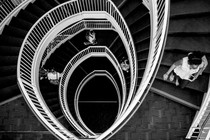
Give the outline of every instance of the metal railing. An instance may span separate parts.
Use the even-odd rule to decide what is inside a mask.
[[[93,133],[90,131],[86,131],[89,129],[85,129],[87,127],[82,126],[79,125],[76,120],[72,116],[68,106],[67,95],[67,86],[71,76],[73,72],[77,67],[82,62],[90,57],[95,56],[106,57],[111,61],[119,75],[120,75],[121,84],[124,85],[125,85],[125,79],[123,73],[117,60],[108,48],[104,46],[91,46],[81,51],[72,58],[68,63],[65,68],[63,72],[63,76],[62,76],[59,88],[59,97],[62,110],[65,115],[65,116],[69,122],[77,131],[82,131],[79,133],[82,133],[91,136],[95,136],[97,135]],[[121,114],[122,108],[124,106],[125,102],[126,86],[121,86],[123,87],[122,92],[123,90],[122,97],[122,103],[120,108],[119,115]],[[83,130],[82,127],[84,128]]]
[[[74,36],[79,33],[86,29],[91,29],[98,30],[96,29],[109,30],[114,30],[115,32],[115,28],[112,25],[108,20],[82,20],[75,24],[74,24],[61,32],[50,42],[44,53],[42,57],[42,62],[41,66],[43,66],[49,58],[54,51],[58,48],[59,48],[60,45]]]
[[[196,114],[190,128],[186,137],[187,139],[196,138],[198,140],[206,140],[210,138],[210,131],[209,133],[210,127],[210,96],[210,80],[209,82],[207,94],[206,92],[203,98],[203,101],[200,109]]]
[[[48,129],[54,133],[54,135],[60,139],[76,139],[78,138],[68,131],[65,127],[61,125],[49,109],[43,99],[39,89],[38,80],[38,72],[41,61],[41,56],[46,48],[44,43],[52,41],[56,37],[51,34],[56,28],[56,34],[60,31],[65,27],[73,23],[73,18],[80,20],[86,18],[107,18],[112,24],[120,35],[122,39],[129,57],[129,60],[131,68],[131,83],[130,87],[129,97],[131,97],[135,87],[137,72],[136,59],[136,55],[132,38],[128,28],[123,18],[118,10],[113,3],[109,0],[71,0],[73,1],[68,1],[52,9],[42,16],[32,27],[26,36],[24,40],[21,48],[19,57],[18,62],[18,68],[17,70],[18,80],[20,87],[23,92],[24,97],[31,108],[40,120]],[[83,137],[87,137],[87,135],[80,135]],[[131,98],[129,98],[127,102],[130,102]],[[75,61],[72,61],[73,63],[77,61],[75,57]]]
[[[22,9],[28,5],[30,3],[36,1],[34,0],[1,0],[0,3],[0,33],[2,32],[5,26],[5,25],[9,24],[9,23],[12,18],[13,17]]]
[[[79,111],[79,97],[82,90],[86,83],[92,79],[93,77],[98,76],[106,76],[113,84],[116,90],[118,97],[118,112],[116,116],[118,117],[120,113],[120,107],[122,106],[121,103],[122,98],[120,94],[121,93],[119,88],[115,79],[112,75],[112,74],[105,70],[93,70],[93,71],[88,74],[88,75],[84,77],[77,88],[74,99],[74,105],[77,118],[80,124],[87,129],[93,133],[86,125],[83,120],[80,114],[82,114]]]
[[[166,38],[167,38],[169,15],[169,11],[170,7],[169,2],[168,0],[143,0],[143,2],[150,12],[151,21],[151,31],[150,44],[150,48],[149,55],[146,67],[141,84],[128,108],[124,113],[119,120],[104,133],[97,138],[99,140],[103,139],[107,139],[109,138],[116,132],[130,119],[141,104],[146,96],[154,80],[156,74],[158,70],[162,57],[165,46]]]

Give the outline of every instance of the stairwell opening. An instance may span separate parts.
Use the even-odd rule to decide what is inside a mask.
[[[118,101],[117,92],[114,86],[110,80],[105,76],[96,76],[91,79],[91,80],[87,82],[81,91],[80,96],[78,101],[79,111],[80,114],[82,119],[89,129],[96,133],[101,133],[108,129],[114,122],[116,118],[118,111],[119,106]]]

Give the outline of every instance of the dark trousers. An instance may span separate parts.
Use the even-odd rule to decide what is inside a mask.
[[[186,87],[189,83],[190,81],[183,79],[182,79],[177,75],[176,74],[173,70],[172,74],[174,74],[175,78],[175,80],[178,79],[179,85],[182,89]]]
[[[179,78],[179,85],[182,89],[186,87],[189,83],[190,81]]]

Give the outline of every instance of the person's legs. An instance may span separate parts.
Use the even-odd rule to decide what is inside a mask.
[[[171,75],[173,75],[173,76],[170,76],[171,79],[169,79],[173,81],[175,79],[175,84],[176,86],[179,86],[180,83],[179,82],[180,81],[180,77],[174,71],[172,71]],[[172,79],[173,79],[173,80]]]
[[[171,82],[174,81],[174,73],[172,72],[169,77],[169,79]]]
[[[181,88],[185,88],[189,83],[189,81],[188,80],[180,79],[179,80],[180,86]]]

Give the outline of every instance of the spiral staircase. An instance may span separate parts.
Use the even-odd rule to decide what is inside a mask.
[[[154,17],[150,1],[131,0],[112,0],[118,8],[129,28],[135,48],[137,62],[133,61],[131,55],[133,50],[125,47],[125,39],[129,34],[125,37],[118,33],[118,26],[114,26],[105,18],[98,19],[85,15],[83,20],[72,24],[64,23],[66,27],[64,28],[58,25],[62,30],[56,32],[54,36],[44,42],[45,48],[40,48],[41,55],[36,58],[39,62],[34,70],[33,74],[38,75],[38,71],[41,66],[47,69],[54,69],[59,72],[67,71],[67,79],[73,79],[75,81],[63,84],[68,84],[67,92],[68,105],[60,103],[59,100],[64,99],[60,96],[61,90],[60,85],[51,85],[48,80],[39,80],[38,76],[35,79],[32,87],[28,84],[17,84],[17,77],[23,77],[25,83],[29,79],[24,79],[26,75],[30,75],[26,69],[33,53],[36,48],[24,51],[23,47],[33,46],[40,39],[27,34],[34,31],[42,37],[42,33],[34,25],[40,21],[40,18],[55,7],[60,5],[64,5],[64,9],[59,9],[62,14],[69,10],[65,0],[55,0],[49,1],[37,0],[29,2],[23,1],[24,6],[18,7],[19,11],[11,18],[7,19],[7,24],[1,25],[0,46],[0,84],[0,91],[1,95],[0,102],[1,105],[9,104],[13,101],[22,97],[21,90],[24,92],[24,88],[40,112],[43,116],[44,121],[37,115],[38,113],[30,107],[43,125],[51,131],[57,129],[54,134],[56,138],[65,139],[74,139],[68,132],[81,139],[107,139],[116,133],[113,139],[118,135],[117,131],[127,122],[138,108],[143,101],[147,94],[155,93],[180,104],[186,106],[196,114],[189,130],[188,134],[181,136],[190,139],[206,139],[209,130],[208,123],[208,106],[209,66],[199,78],[195,82],[191,83],[184,89],[175,86],[172,82],[163,80],[162,76],[173,62],[187,55],[189,51],[198,50],[205,53],[209,61],[208,43],[209,45],[209,11],[210,3],[206,0],[171,0],[168,33],[163,58],[160,51],[158,61],[162,60],[160,66],[157,62],[154,72],[147,85],[144,85],[146,75],[149,75],[148,68],[152,62],[151,56],[153,47],[158,48],[158,43],[152,39],[156,37],[161,37],[153,33],[154,25],[152,21]],[[106,91],[101,98],[94,94],[90,97],[84,96],[82,101],[78,103],[79,107],[83,105],[81,116],[90,116],[82,118],[86,125],[85,127],[77,117],[78,113],[75,108],[72,108],[74,95],[70,93],[76,93],[78,86],[83,79],[94,70],[106,70],[113,76],[118,86],[120,93],[128,93],[133,90],[134,95],[124,94],[120,94],[112,97],[111,91]],[[91,55],[95,56],[99,52],[104,57],[91,57],[81,62],[78,67],[74,70],[72,75],[68,74],[68,65],[70,69],[76,57],[74,56],[80,56],[82,51],[88,47],[83,44],[86,31],[94,27],[97,37],[97,46],[93,46],[88,49]],[[129,59],[130,64],[136,64],[137,68],[132,69],[127,73],[121,70],[115,71],[120,67],[119,63],[125,57]],[[47,106],[49,112],[43,112],[43,108],[33,94],[34,84],[39,87],[41,97]],[[126,120],[121,126],[120,123],[106,134],[102,134],[119,120]],[[2,6],[1,13],[6,13],[7,11],[2,10],[10,5],[17,6],[19,2],[10,2]],[[92,4],[96,7],[93,0],[89,3],[86,3],[79,8],[85,9]],[[136,84],[132,84],[133,71],[137,71]],[[128,103],[135,108],[129,112],[120,107],[124,103],[125,108],[130,109]],[[99,101],[103,100],[105,97],[106,101],[99,103],[86,103],[92,100]],[[163,1],[158,1],[160,10],[165,8]],[[21,69],[20,65],[25,66],[22,69],[25,75],[17,73],[17,69]],[[68,30],[73,32],[73,28],[78,31],[74,35],[66,33]],[[122,85],[123,77],[127,87],[125,92]],[[68,106],[71,113],[71,115],[62,108]],[[135,96],[138,96],[138,103],[134,104]],[[145,87],[143,92],[139,95],[141,87]],[[94,113],[90,112],[92,107],[96,107]],[[70,37],[59,39],[61,35]],[[25,38],[33,39],[28,43]],[[105,26],[96,26],[106,22]],[[113,63],[107,62],[107,58],[113,61]],[[50,114],[52,119],[44,117]],[[52,19],[46,18],[49,23]],[[51,14],[56,17],[58,13]],[[23,95],[26,100],[30,98]],[[50,124],[46,126],[46,120]],[[53,50],[50,45],[57,49]],[[39,24],[45,26],[44,22]],[[23,54],[21,59],[19,53]],[[59,121],[53,122],[55,118]],[[69,6],[74,5],[73,1]],[[50,129],[49,126],[56,126]],[[129,100],[127,105],[125,100]],[[112,64],[117,65],[114,68]],[[103,72],[104,76],[108,74]],[[135,122],[134,126],[139,124]],[[87,133],[81,130],[87,130]],[[52,22],[58,23],[56,20]],[[47,26],[45,30],[49,30]],[[26,102],[30,105],[30,101]],[[103,107],[103,111],[99,110]],[[62,125],[66,129],[64,131]],[[75,129],[76,126],[80,129]],[[107,10],[111,10],[113,7]]]

